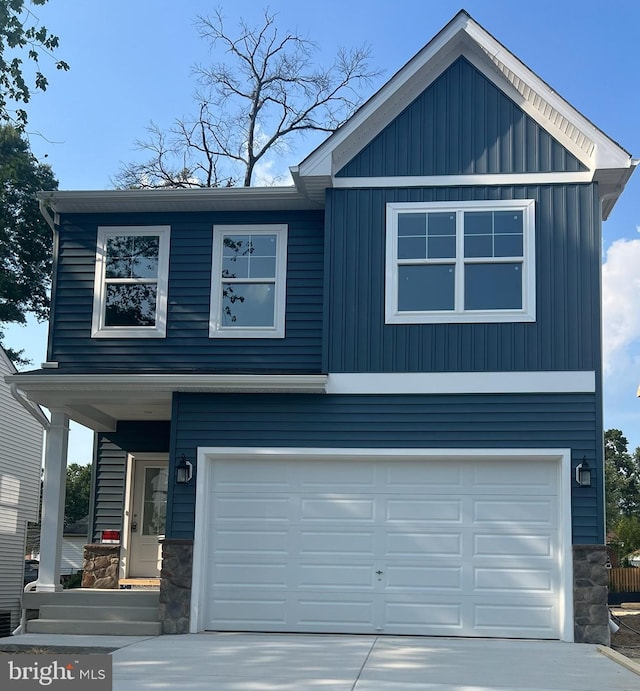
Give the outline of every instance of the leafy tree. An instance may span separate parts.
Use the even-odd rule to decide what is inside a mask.
[[[628,441],[619,429],[609,429],[604,434],[607,528],[614,529],[619,524],[621,517],[640,516],[640,447],[632,455],[628,451]]]
[[[41,320],[47,319],[49,308],[48,288],[50,284],[52,241],[52,233],[40,212],[35,193],[40,190],[57,189],[57,181],[48,165],[40,164],[32,154],[26,141],[16,129],[9,125],[0,125],[0,267],[0,342],[2,338],[2,323],[25,323],[27,313],[31,313]],[[9,355],[20,364],[24,362],[16,351],[6,348]]]
[[[251,185],[257,164],[268,154],[281,154],[286,152],[292,136],[312,131],[332,132],[350,117],[361,101],[359,90],[379,73],[369,70],[370,49],[365,46],[353,49],[340,49],[333,63],[327,67],[315,67],[314,59],[318,51],[318,45],[294,32],[282,31],[276,26],[276,15],[265,11],[261,26],[252,27],[240,19],[238,35],[234,37],[227,30],[222,13],[219,8],[212,17],[199,16],[196,23],[200,37],[208,41],[212,48],[221,47],[226,53],[228,61],[194,68],[197,84],[195,116],[177,120],[167,133],[152,122],[148,128],[149,140],[137,142],[138,148],[152,155],[146,162],[125,165],[113,181],[117,186],[127,188],[173,188]]]
[[[26,6],[25,0],[1,0],[0,5],[0,121],[10,122],[20,131],[24,131],[27,121],[27,111],[18,104],[27,104],[31,97],[32,90],[45,91],[49,82],[40,67],[40,58],[43,54],[54,62],[56,69],[66,71],[70,68],[67,63],[54,57],[52,52],[60,46],[58,37],[49,32],[47,28],[39,25],[38,17]],[[23,57],[25,52],[35,71],[31,85],[25,75]],[[31,5],[44,5],[48,0],[30,0]]]
[[[640,548],[640,517],[635,516],[623,516],[618,522],[615,527],[615,531],[618,538],[618,547],[622,560],[623,565],[628,565],[628,558],[632,553]]]
[[[87,516],[89,509],[89,504],[91,481],[91,465],[80,465],[76,463],[72,463],[67,466],[65,510],[64,522],[65,526],[70,525]]]

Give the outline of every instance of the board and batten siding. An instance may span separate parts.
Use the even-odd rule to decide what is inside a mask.
[[[600,370],[600,225],[597,186],[590,184],[569,185],[456,187],[452,188],[333,189],[328,191],[326,231],[329,251],[325,284],[327,294],[325,372],[423,372],[565,370]],[[384,324],[386,204],[390,202],[411,202],[497,200],[502,199],[535,199],[536,234],[536,323]]]
[[[545,172],[574,172],[586,170],[579,161],[469,62],[461,56],[396,118],[337,173],[337,177],[366,177],[456,175]]]
[[[599,409],[593,394],[420,395],[333,395],[231,394],[223,395],[174,393],[174,413],[171,457],[195,460],[198,447],[217,446],[339,448],[570,448],[574,466],[586,455],[595,469],[602,467],[602,440],[597,433]],[[573,543],[602,543],[604,535],[603,487],[601,474],[596,470],[592,488],[572,488]],[[167,534],[171,538],[193,538],[195,483],[170,486]]]
[[[98,438],[95,465],[95,475],[90,514],[91,535],[94,542],[100,542],[102,530],[122,530],[126,483],[127,459],[129,454],[157,452],[169,453],[170,422],[119,422],[117,432],[99,433]]]
[[[43,440],[43,428],[12,396],[8,385],[4,383],[4,376],[17,373],[14,367],[4,352],[0,348],[0,611],[10,611],[12,630],[19,625],[21,594],[24,586],[23,580],[27,522],[38,522]]]
[[[59,373],[93,372],[233,372],[320,373],[322,340],[323,228],[322,211],[284,212],[247,212],[73,216],[63,216],[60,232],[50,343],[48,359],[59,363]],[[209,339],[209,325],[213,224],[259,224],[287,223],[288,227],[288,246],[286,334],[285,339]],[[168,297],[167,336],[161,339],[141,339],[91,338],[91,331],[97,227],[111,225],[171,225]]]

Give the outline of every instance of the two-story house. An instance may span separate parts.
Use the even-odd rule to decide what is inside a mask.
[[[66,460],[66,426],[70,418],[96,430],[91,528],[93,540],[115,555],[119,579],[160,578],[161,617],[165,632],[218,630],[371,633],[550,638],[597,642],[608,641],[604,536],[600,283],[602,226],[636,165],[629,154],[575,109],[470,17],[462,11],[334,134],[293,169],[293,187],[187,190],[61,191],[41,194],[42,208],[55,233],[55,268],[48,359],[42,369],[12,378],[30,398],[53,411],[47,460],[49,487],[59,487]],[[60,499],[52,489],[45,511],[59,520],[45,526],[39,592],[54,591],[60,541]]]

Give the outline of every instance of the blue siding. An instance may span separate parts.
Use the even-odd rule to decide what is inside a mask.
[[[90,372],[163,371],[316,373],[320,371],[322,340],[323,212],[267,212],[261,213],[99,216],[65,217],[61,228],[56,280],[55,310],[51,324],[50,357],[60,363],[60,373]],[[286,339],[210,339],[208,335],[213,223],[288,223],[289,229],[286,322]],[[145,225],[162,224],[171,226],[167,337],[163,339],[91,339],[91,333],[96,237],[98,225]]]
[[[168,422],[120,422],[116,432],[98,434],[95,466],[95,480],[90,521],[94,541],[99,542],[101,531],[109,529],[122,530],[125,493],[127,454],[132,453],[152,452],[169,453],[169,431],[170,427]]]
[[[197,447],[218,446],[237,446],[418,448],[571,448],[574,465],[585,455],[596,469],[601,467],[601,437],[596,431],[597,406],[596,396],[584,394],[513,395],[401,396],[235,395],[175,394],[171,457],[178,458],[183,454],[195,460]],[[576,489],[573,498],[573,538],[575,543],[599,543],[603,540],[602,475],[597,472],[594,487]],[[174,538],[193,538],[195,483],[174,487],[169,499],[167,534]]]
[[[585,185],[329,190],[326,214],[327,253],[325,328],[326,332],[325,369],[329,372],[406,372],[557,370],[600,370],[600,225],[597,186]],[[534,323],[384,325],[385,231],[385,204],[398,201],[435,201],[513,199],[536,199],[536,269],[537,319]]]
[[[336,174],[341,177],[452,175],[540,172],[574,172],[586,169],[578,160],[527,115],[508,97],[464,58],[459,58],[389,125]]]

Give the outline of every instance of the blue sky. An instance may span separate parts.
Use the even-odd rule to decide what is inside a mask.
[[[242,15],[250,24],[259,21],[264,5],[256,0],[235,0],[217,3],[200,0],[108,0],[50,0],[46,6],[33,8],[42,23],[61,38],[58,56],[72,65],[69,73],[57,73],[42,62],[51,82],[46,94],[37,94],[29,105],[29,136],[34,153],[51,164],[62,189],[107,189],[122,163],[136,160],[135,140],[141,139],[150,120],[163,127],[191,111],[192,66],[216,58],[196,35],[193,20],[220,5],[231,28]],[[537,0],[533,4],[510,0],[467,0],[463,8],[562,96],[634,156],[640,158],[640,54],[637,49],[640,6],[638,0]],[[640,376],[640,174],[636,172],[603,229],[603,279],[605,367],[605,426],[622,428],[633,448],[640,445],[640,399],[635,398]],[[321,59],[329,61],[338,46],[371,45],[373,66],[383,71],[369,92],[381,86],[463,7],[458,0],[326,0],[321,4],[288,0],[271,0],[268,7],[279,14],[279,24],[315,41],[321,46]],[[5,340],[11,347],[24,348],[36,368],[45,358],[46,326],[30,323],[28,327],[8,327]],[[74,425],[71,435],[69,462],[90,462],[92,450],[91,436]],[[318,143],[317,139],[300,140],[290,159],[271,161],[266,172],[280,172],[303,159]]]

